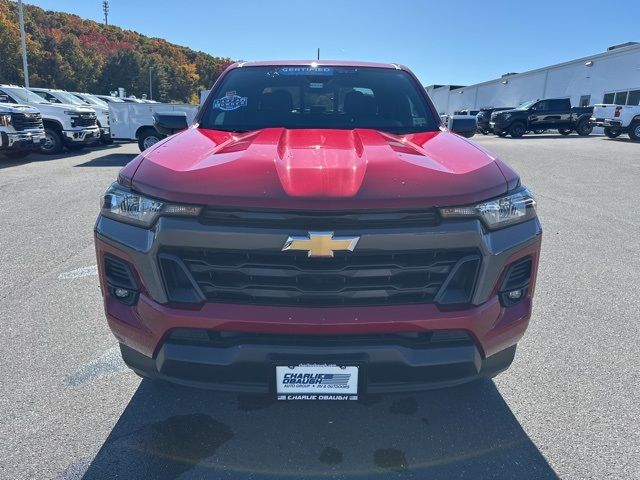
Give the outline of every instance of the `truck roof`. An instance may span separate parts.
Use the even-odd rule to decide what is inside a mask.
[[[408,69],[401,65],[393,63],[381,63],[357,61],[333,60],[320,60],[316,61],[312,60],[273,60],[270,61],[236,62],[229,67],[232,68],[251,66],[316,66],[320,67],[325,66],[365,67],[379,68],[383,68]]]

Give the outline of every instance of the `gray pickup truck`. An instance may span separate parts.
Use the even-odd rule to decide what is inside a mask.
[[[549,129],[557,129],[560,134],[569,135],[574,131],[583,137],[591,134],[593,127],[590,120],[594,107],[572,107],[569,98],[563,99],[549,99],[529,101],[514,109],[495,112],[491,115],[490,124],[495,134],[502,137],[509,135],[514,138],[522,137],[526,132],[531,131]]]

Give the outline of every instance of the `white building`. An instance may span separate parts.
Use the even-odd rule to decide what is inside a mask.
[[[425,87],[440,114],[452,114],[456,111],[465,110],[478,110],[485,107],[514,107],[525,101],[546,98],[570,98],[573,106],[608,103],[640,105],[640,43],[631,42],[611,47],[606,52],[522,73],[504,75],[500,78],[469,86],[434,85]]]

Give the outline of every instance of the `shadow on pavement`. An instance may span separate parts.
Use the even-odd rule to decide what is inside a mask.
[[[572,134],[567,136],[564,136],[560,134],[528,134],[521,137],[515,139],[509,136],[503,138],[509,140],[517,140],[519,141],[537,139],[549,139],[568,140],[583,139],[593,137],[603,137],[602,135],[598,135],[580,136],[576,134]]]
[[[63,157],[63,155],[45,155],[34,153],[32,153],[27,156],[23,158],[19,159],[12,159],[0,154],[0,170],[7,168],[14,167],[31,163],[35,163],[51,161],[56,160]]]
[[[455,478],[530,479],[559,478],[521,427],[491,381],[446,390],[401,396],[370,397],[360,402],[276,402],[268,398],[186,389],[144,380],[84,475],[84,479],[118,478],[139,479],[208,478],[223,479],[338,478],[343,479],[386,478],[445,479]]]
[[[116,153],[111,153],[97,158],[75,166],[78,167],[111,167],[124,166],[134,158],[138,155],[134,154]]]

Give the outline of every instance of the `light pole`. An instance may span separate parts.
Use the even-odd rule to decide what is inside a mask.
[[[25,88],[29,88],[29,78],[27,56],[26,42],[26,38],[24,26],[24,22],[23,7],[22,0],[18,0],[19,22],[21,38],[21,43],[23,62],[24,84]]]
[[[152,68],[153,67],[149,66],[149,92],[150,100],[153,100],[152,78]]]

